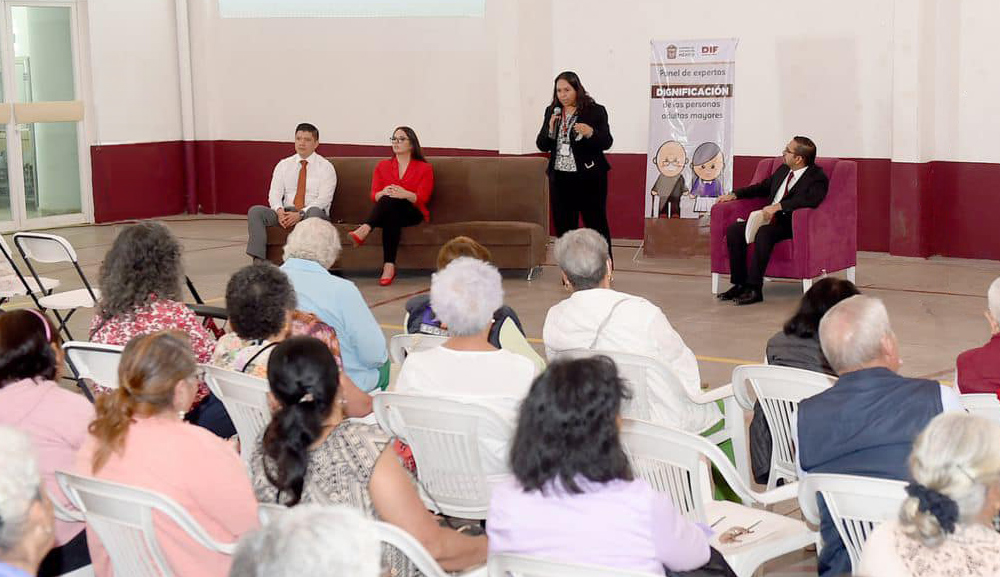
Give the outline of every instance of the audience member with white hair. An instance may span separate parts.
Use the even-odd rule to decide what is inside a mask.
[[[671,325],[661,309],[644,298],[611,290],[612,271],[607,240],[591,229],[578,229],[566,233],[555,242],[555,256],[562,271],[564,283],[573,295],[549,309],[543,328],[543,339],[548,358],[553,361],[561,352],[573,349],[591,349],[638,354],[654,358],[666,365],[676,374],[688,394],[663,386],[651,386],[650,399],[653,421],[697,433],[707,430],[721,419],[721,413],[715,404],[698,405],[692,402],[688,395],[700,394],[701,384],[697,360],[678,333]]]
[[[513,424],[516,420],[518,404],[526,396],[536,372],[536,366],[525,357],[493,346],[488,340],[495,312],[504,303],[500,274],[494,266],[472,257],[458,257],[432,276],[430,302],[439,319],[448,326],[450,337],[440,346],[410,354],[401,368],[394,391],[455,399],[486,406]],[[483,464],[489,474],[500,474],[506,471],[507,447],[510,439],[499,431],[486,430],[484,434]]]
[[[984,314],[989,324],[991,336],[989,341],[981,347],[966,351],[958,356],[956,364],[957,368],[955,379],[958,389],[963,393],[984,393],[995,394],[1000,392],[1000,278],[996,278],[991,284],[987,293],[988,307]]]
[[[299,309],[316,315],[321,321],[334,328],[340,340],[340,349],[346,373],[361,390],[369,392],[377,388],[384,389],[388,382],[388,351],[382,330],[355,284],[348,280],[329,274],[328,269],[333,266],[341,251],[341,243],[336,228],[326,219],[308,219],[298,224],[289,235],[284,250],[284,263],[281,268],[288,277],[296,293]]]
[[[54,521],[52,504],[47,497],[30,438],[24,433],[8,426],[0,426],[0,575],[7,577],[25,577],[35,575],[41,562],[54,544]]]
[[[883,577],[984,577],[1000,575],[1000,536],[992,525],[1000,510],[1000,424],[981,417],[957,413],[936,416],[915,441],[909,464],[912,481],[907,487],[908,497],[902,505],[899,519],[879,525],[865,544],[859,574]]]
[[[268,525],[243,537],[235,553],[229,577],[300,577],[326,575],[361,577],[377,577],[381,574],[380,559],[380,544],[374,524],[358,511],[346,505],[330,505],[304,504],[279,513]]]
[[[801,402],[795,424],[799,467],[803,473],[834,473],[904,480],[908,478],[907,463],[915,438],[934,417],[944,411],[963,411],[956,391],[931,380],[904,377],[897,373],[901,364],[898,341],[890,325],[887,310],[879,298],[858,294],[833,306],[823,317],[819,324],[820,340],[824,355],[840,377],[833,387]],[[821,530],[824,545],[819,555],[818,568],[821,577],[851,573],[850,559],[822,502],[820,502]]]

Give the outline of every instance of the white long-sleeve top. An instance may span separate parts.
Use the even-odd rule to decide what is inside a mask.
[[[575,292],[568,298],[550,308],[543,329],[543,340],[549,360],[557,357],[560,352],[572,349],[589,348],[649,356],[668,366],[679,378],[688,394],[681,394],[665,385],[657,386],[655,378],[650,381],[650,399],[653,421],[693,432],[702,432],[723,418],[715,403],[700,405],[691,401],[688,395],[701,394],[700,376],[696,358],[671,325],[660,308],[643,298],[603,288],[596,288]],[[619,301],[623,301],[614,310],[611,318],[592,347],[598,328]]]
[[[312,207],[317,207],[325,211],[328,215],[336,187],[337,177],[334,167],[328,160],[314,152],[307,158],[306,183],[305,203],[303,212]],[[298,178],[301,167],[300,161],[303,160],[297,153],[278,162],[273,172],[268,197],[269,207],[276,211],[280,208],[293,205],[298,183]]]

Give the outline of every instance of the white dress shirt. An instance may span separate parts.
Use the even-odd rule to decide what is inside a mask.
[[[543,340],[548,358],[552,360],[565,350],[590,348],[598,329],[618,302],[623,301],[613,312],[613,316],[604,327],[592,349],[637,354],[655,358],[670,368],[679,378],[687,393],[676,391],[664,385],[656,386],[659,379],[651,379],[650,400],[653,421],[699,434],[720,420],[722,415],[715,403],[696,404],[689,398],[702,392],[698,365],[694,354],[670,324],[662,311],[648,300],[609,289],[595,288],[575,292],[567,299],[550,308],[543,327]]]
[[[328,214],[332,201],[337,182],[336,172],[332,164],[325,158],[313,152],[307,159],[306,190],[303,212],[312,207],[320,208]],[[274,210],[293,205],[297,187],[302,158],[297,153],[278,162],[274,169],[268,196],[269,206]]]
[[[791,178],[790,183],[787,175],[784,180],[783,180],[772,204],[780,203],[784,196],[785,196],[786,190],[791,190],[804,172],[809,167],[807,166],[790,172]]]

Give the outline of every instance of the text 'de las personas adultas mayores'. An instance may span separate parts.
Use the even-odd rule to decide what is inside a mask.
[[[733,84],[702,84],[700,85],[651,85],[651,97],[656,98],[727,98],[733,96]]]

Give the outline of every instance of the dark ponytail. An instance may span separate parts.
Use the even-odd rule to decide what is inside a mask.
[[[298,504],[302,495],[309,460],[308,449],[322,435],[324,423],[333,412],[339,379],[339,371],[335,359],[327,346],[315,337],[291,337],[276,346],[270,356],[268,364],[268,378],[270,389],[281,408],[275,413],[263,436],[263,453],[267,461],[264,470],[269,481],[280,493],[285,493],[284,505],[291,506]]]

